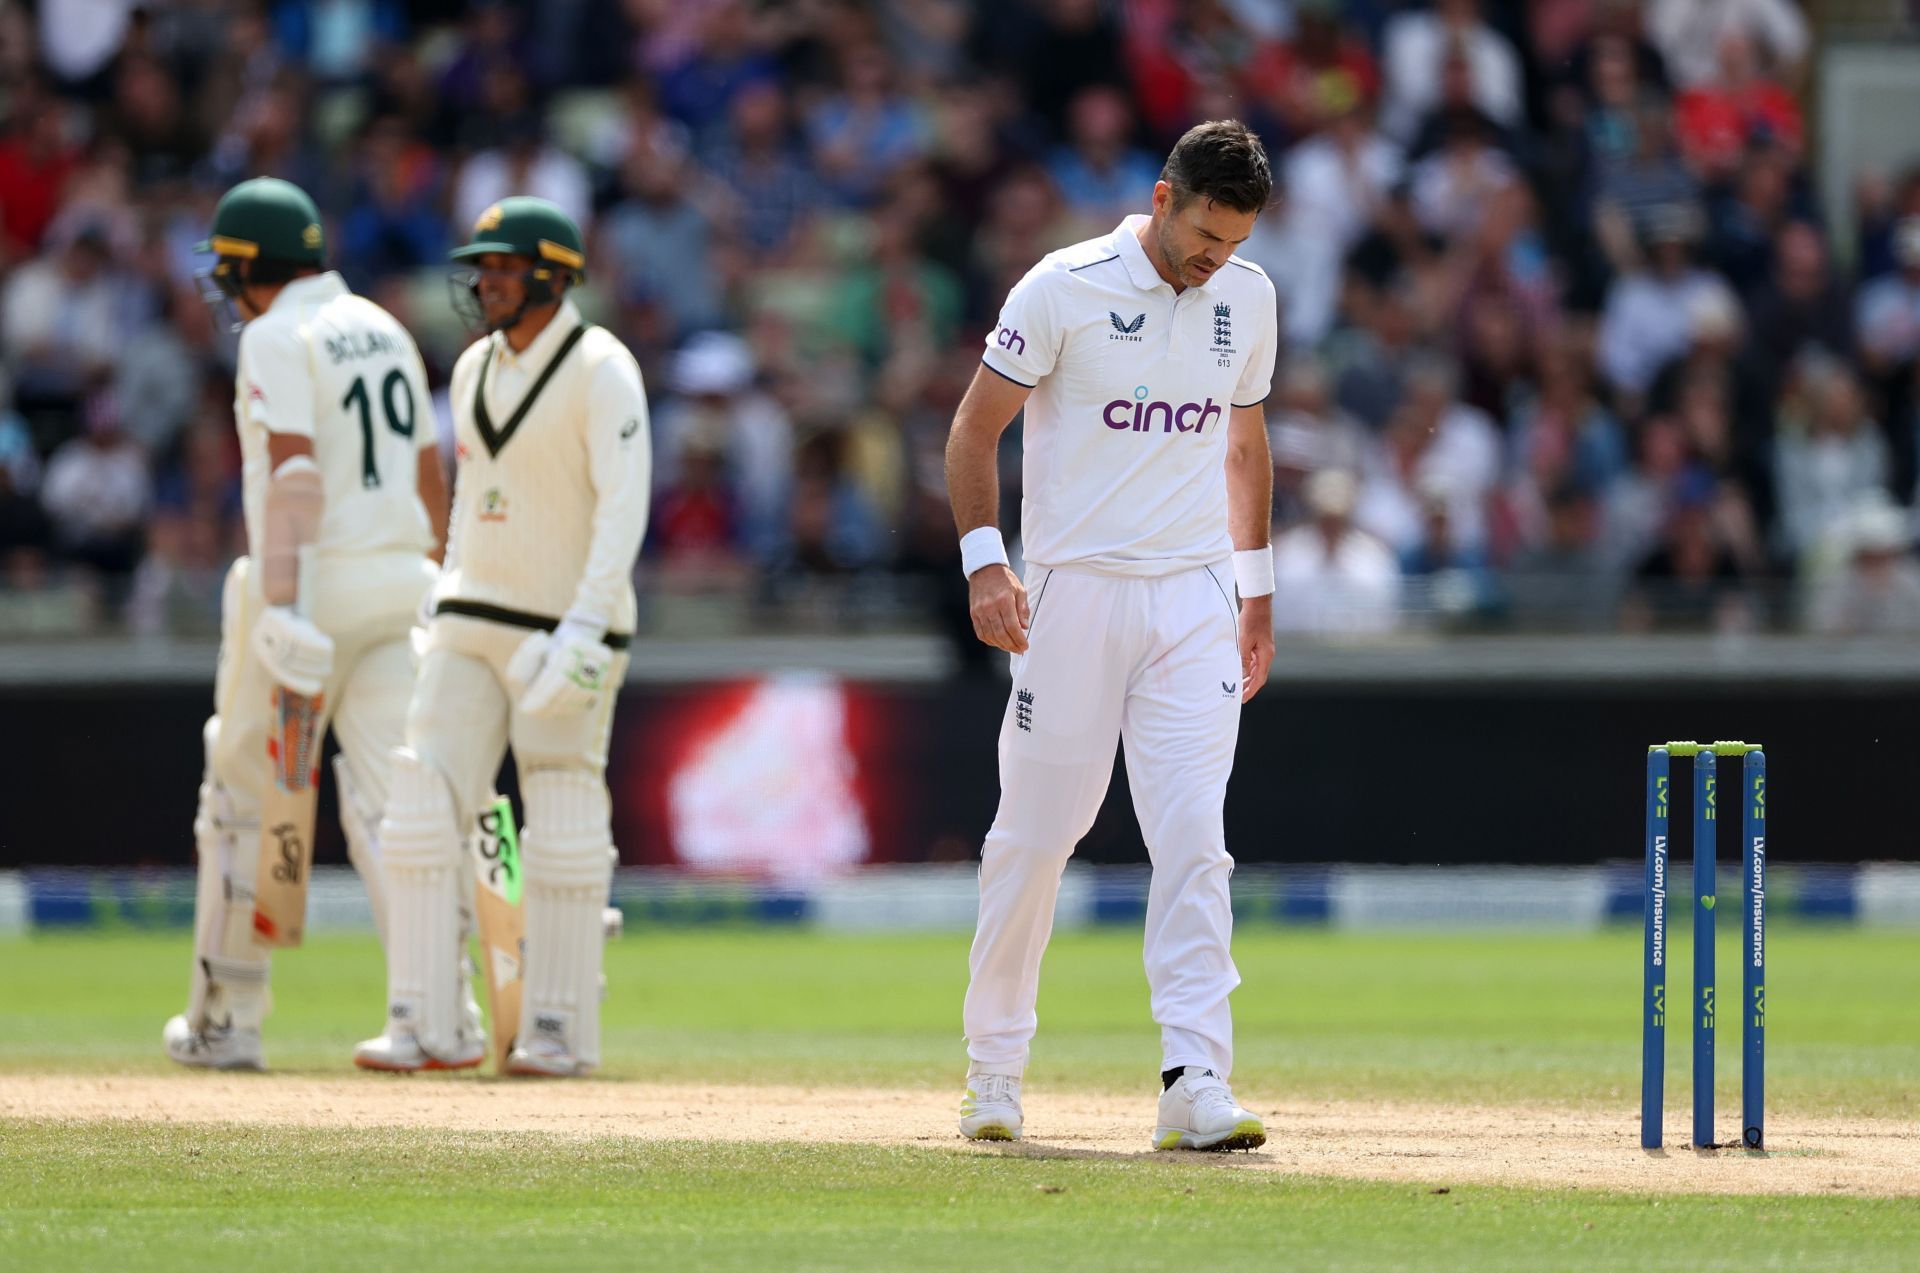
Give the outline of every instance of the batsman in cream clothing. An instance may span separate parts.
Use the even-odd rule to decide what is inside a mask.
[[[1154,867],[1146,917],[1145,965],[1163,1052],[1156,1148],[1255,1148],[1266,1138],[1261,1120],[1233,1100],[1230,994],[1236,985],[1222,810],[1242,702],[1262,686],[1272,654],[1271,470],[1262,408],[1275,364],[1275,289],[1262,271],[1232,257],[1271,195],[1270,167],[1258,138],[1236,121],[1217,121],[1190,130],[1169,155],[1148,216],[1130,216],[1111,234],[1049,254],[1011,291],[951,430],[947,471],[977,635],[1011,654],[1013,686],[999,737],[1001,803],[981,853],[979,917],[963,1014],[970,1066],[959,1129],[972,1139],[1016,1139],[1022,1132],[1021,1082],[1036,1024],[1038,978],[1064,864],[1098,812],[1122,741],[1136,813]],[[999,536],[995,455],[1002,430],[1024,408],[1021,528],[1028,578],[1015,579]]]
[[[268,1007],[268,951],[254,940],[254,894],[273,687],[319,696],[341,749],[335,769],[342,825],[352,861],[365,881],[377,927],[385,924],[378,828],[412,679],[408,634],[432,581],[447,508],[423,365],[410,335],[379,306],[350,292],[339,275],[325,270],[324,232],[312,199],[290,183],[265,177],[239,184],[221,200],[205,250],[217,255],[212,278],[241,321],[235,393],[248,554],[234,563],[225,582],[214,713],[205,726],[206,765],[195,823],[199,875],[189,1007],[164,1028],[165,1047],[175,1061],[204,1068],[264,1068],[260,1028]],[[296,561],[311,558],[304,596]]]
[[[450,380],[458,458],[449,544],[383,829],[390,894],[389,1020],[385,1034],[362,1044],[355,1058],[365,1068],[405,1070],[477,1065],[486,1045],[458,1008],[463,957],[461,837],[489,796],[507,746],[513,748],[525,811],[525,989],[509,1072],[553,1076],[581,1075],[598,1063],[602,924],[614,858],[604,770],[612,715],[637,611],[631,576],[648,517],[650,458],[648,410],[637,363],[612,333],[586,323],[565,292],[583,278],[586,260],[579,230],[559,209],[543,200],[514,196],[486,210],[454,258],[468,268],[458,292],[489,331],[458,360]]]

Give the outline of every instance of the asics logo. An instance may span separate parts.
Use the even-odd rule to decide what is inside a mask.
[[[1136,386],[1132,399],[1115,399],[1105,405],[1102,417],[1106,427],[1115,431],[1152,432],[1157,422],[1162,433],[1201,433],[1207,424],[1217,422],[1223,413],[1223,408],[1209,397],[1202,403],[1173,404],[1160,400],[1151,400],[1148,386]]]

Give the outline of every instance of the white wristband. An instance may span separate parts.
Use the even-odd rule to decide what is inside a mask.
[[[969,532],[960,539],[963,574],[969,578],[980,569],[993,564],[1008,565],[1009,560],[1000,531],[995,526],[982,526]]]
[[[1251,550],[1234,551],[1233,566],[1237,592],[1242,599],[1272,595],[1275,589],[1273,557],[1271,547]]]

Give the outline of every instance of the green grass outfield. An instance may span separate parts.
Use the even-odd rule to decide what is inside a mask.
[[[226,1133],[195,1126],[0,1122],[0,1268],[164,1268],[270,1258],[284,1269],[370,1267],[383,1260],[467,1268],[983,1268],[1153,1268],[1223,1260],[1259,1268],[1908,1268],[1920,1243],[1920,1202],[1907,1198],[1670,1196],[1458,1186],[1441,1195],[1416,1187],[1230,1170],[1210,1159],[1005,1158],[942,1149],[765,1143],[691,1145],[384,1129]],[[1252,1103],[1312,1097],[1637,1107],[1638,931],[1571,936],[1369,935],[1246,927],[1239,937],[1237,1089]],[[930,1088],[930,1100],[956,1097],[963,1064],[957,1017],[968,945],[964,936],[830,937],[797,930],[634,931],[608,951],[607,1078]],[[1769,933],[1769,1111],[1920,1119],[1920,934],[1779,925]],[[172,931],[0,941],[8,975],[0,1003],[0,1094],[9,1072],[165,1073],[159,1026],[185,1000],[187,935]],[[1148,1123],[1158,1054],[1134,932],[1061,935],[1048,957],[1031,1085],[1138,1094]],[[346,1075],[348,1047],[381,1021],[379,953],[370,939],[324,939],[278,959],[268,1050],[277,1070]],[[1720,1106],[1737,1109],[1737,1019],[1723,1013]],[[1687,1030],[1669,1028],[1670,1104],[1686,1100]],[[1676,987],[1691,974],[1684,927],[1675,936]],[[1722,977],[1738,976],[1733,934],[1723,934]]]

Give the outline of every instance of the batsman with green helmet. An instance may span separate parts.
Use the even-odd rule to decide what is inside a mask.
[[[379,921],[384,915],[376,835],[413,677],[408,640],[415,613],[433,581],[446,518],[445,488],[434,443],[425,370],[413,340],[397,321],[326,269],[326,238],[318,210],[304,191],[284,181],[262,177],[236,185],[219,203],[204,250],[216,258],[208,277],[240,328],[234,410],[243,461],[242,490],[248,550],[230,569],[223,592],[221,649],[195,831],[199,868],[193,966],[187,1011],[169,1020],[162,1037],[172,1059],[195,1068],[264,1068],[261,1026],[267,1011],[268,948],[255,938],[262,812],[276,796],[268,748],[287,749],[278,708],[292,694],[312,707],[303,720],[313,748],[330,723],[341,749],[335,769],[343,830]],[[304,878],[281,881],[299,886],[298,907],[304,910]]]
[[[544,199],[514,196],[487,208],[454,258],[456,304],[486,333],[459,358],[450,382],[458,452],[451,547],[439,585],[382,835],[390,894],[389,1024],[386,1033],[361,1045],[356,1060],[372,1069],[425,1069],[477,1061],[486,1044],[465,1032],[455,995],[460,947],[460,830],[485,808],[505,751],[513,749],[524,802],[524,990],[508,1072],[550,1076],[582,1075],[598,1063],[602,920],[613,864],[609,797],[604,775],[612,713],[637,612],[631,574],[649,515],[650,450],[648,409],[637,362],[613,334],[585,322],[568,293],[585,279],[588,262],[580,229]]]

